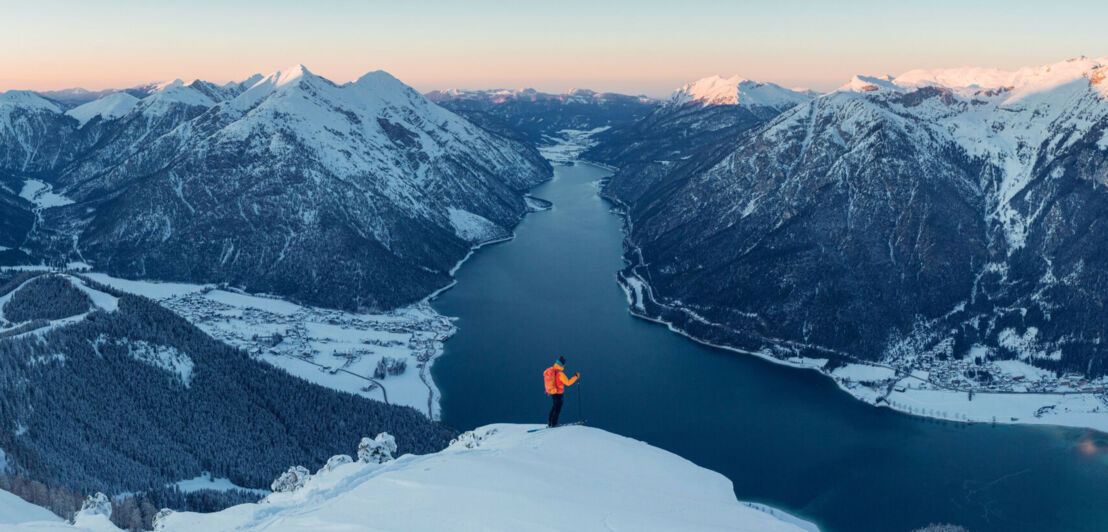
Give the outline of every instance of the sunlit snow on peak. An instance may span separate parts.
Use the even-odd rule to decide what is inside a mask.
[[[800,92],[787,89],[773,83],[761,83],[741,77],[737,75],[727,78],[716,75],[698,80],[679,88],[670,96],[670,103],[674,105],[686,105],[691,104],[704,106],[713,105],[739,105],[755,107],[770,107],[778,109],[784,109],[809,100],[812,96],[808,91]]]

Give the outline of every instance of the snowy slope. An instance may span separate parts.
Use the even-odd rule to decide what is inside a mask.
[[[106,120],[121,117],[128,112],[138,103],[139,99],[125,92],[117,92],[79,106],[66,112],[66,114],[78,120],[82,126],[96,116]]]
[[[313,476],[306,486],[294,492],[272,494],[265,503],[239,505],[214,514],[175,513],[158,522],[166,531],[271,530],[395,530],[399,531],[476,530],[726,530],[760,532],[815,530],[811,525],[794,519],[788,522],[735,500],[730,480],[668,452],[594,428],[568,427],[528,434],[526,425],[489,425],[463,436],[443,452],[421,456],[407,455],[382,465],[352,462]]]
[[[811,91],[794,91],[772,83],[762,83],[736,76],[725,78],[717,75],[695,81],[676,90],[667,101],[671,105],[681,106],[690,104],[703,106],[716,105],[739,105],[753,107],[766,107],[783,110],[812,99]]]
[[[38,506],[25,501],[16,495],[7,491],[0,490],[0,527],[28,522],[61,523],[62,519],[43,507]]]

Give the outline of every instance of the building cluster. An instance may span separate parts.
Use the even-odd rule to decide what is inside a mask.
[[[1005,369],[1000,361],[984,360],[980,365],[971,359],[942,358],[928,355],[890,362],[897,375],[882,382],[871,382],[865,383],[875,387],[895,386],[897,392],[907,388],[933,388],[982,393],[1083,393],[1104,394],[1108,384],[1108,376],[1089,380],[1084,375],[1069,373],[1058,376],[1049,371],[1029,371],[1019,375]]]
[[[255,357],[270,354],[316,360],[319,355],[326,353],[347,360],[341,367],[346,367],[365,356],[386,353],[393,356],[406,354],[416,359],[421,366],[442,351],[442,343],[456,330],[451,320],[433,312],[400,310],[384,314],[361,314],[302,306],[292,313],[269,311],[251,306],[233,306],[208,297],[210,290],[172,297],[161,303],[219,340],[243,349]],[[312,332],[312,324],[325,324],[332,330],[350,331],[349,338],[333,338],[324,333]],[[344,344],[328,350],[327,344]]]

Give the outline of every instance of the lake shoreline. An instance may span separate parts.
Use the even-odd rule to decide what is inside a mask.
[[[661,303],[654,298],[652,285],[635,270],[643,266],[642,250],[629,239],[634,224],[629,218],[627,205],[606,193],[602,182],[600,196],[613,205],[612,211],[623,220],[625,269],[617,273],[617,281],[627,297],[629,313],[639,319],[666,326],[669,330],[703,345],[745,355],[751,355],[766,361],[791,368],[813,370],[832,380],[840,390],[854,398],[872,406],[914,416],[968,424],[981,423],[1051,426],[1093,430],[1108,435],[1108,401],[1092,393],[1075,392],[1057,393],[1003,393],[984,391],[973,391],[971,399],[967,391],[901,387],[900,383],[917,377],[905,374],[885,392],[842,378],[824,369],[827,359],[802,356],[781,359],[765,349],[748,349],[722,342],[716,342],[694,332],[693,328],[725,329],[726,333],[737,336],[742,333],[704,319],[685,307]],[[579,159],[575,164],[588,164],[607,171],[617,171],[613,167]],[[887,367],[857,361],[852,364],[883,368]],[[770,339],[758,338],[762,342],[773,343]]]

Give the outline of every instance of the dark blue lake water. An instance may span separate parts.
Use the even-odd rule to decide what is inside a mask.
[[[657,325],[632,317],[614,275],[621,266],[622,221],[598,195],[597,181],[608,173],[593,166],[556,166],[555,179],[532,192],[555,203],[554,210],[529,215],[518,228],[515,240],[481,250],[458,271],[458,285],[435,301],[434,306],[446,315],[459,317],[458,330],[432,371],[443,393],[443,421],[462,430],[494,422],[544,423],[550,400],[544,395],[541,373],[559,354],[567,357],[569,373],[581,371],[581,386],[568,391],[562,421],[577,420],[580,390],[581,413],[592,425],[659,446],[731,478],[739,499],[768,503],[818,523],[824,531],[906,531],[935,522],[951,522],[978,531],[1108,531],[1108,454],[1088,451],[1091,447],[1108,448],[1108,436],[1087,431],[1045,427],[969,425],[923,419],[868,406],[839,391],[830,380],[813,372],[783,367],[749,356],[703,346]]]

